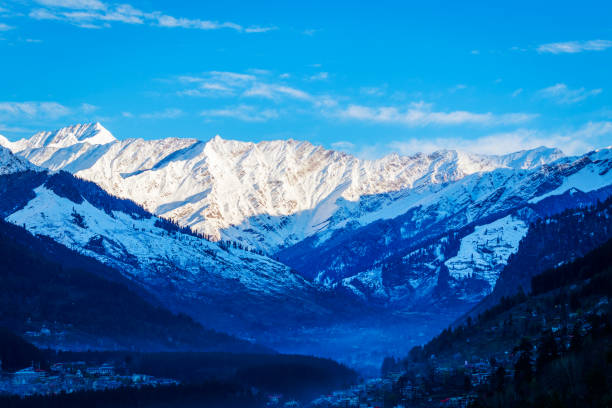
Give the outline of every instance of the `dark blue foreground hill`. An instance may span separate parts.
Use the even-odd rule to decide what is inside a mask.
[[[0,324],[18,333],[32,332],[41,333],[41,328],[47,329],[50,333],[37,336],[36,341],[46,346],[52,346],[56,335],[63,335],[63,344],[79,349],[122,349],[155,351],[164,350],[183,350],[249,352],[266,352],[266,349],[221,333],[206,329],[185,315],[172,313],[158,304],[150,296],[145,299],[142,291],[119,273],[93,259],[79,254],[47,238],[34,236],[22,228],[0,220],[0,258],[2,262],[0,269]]]

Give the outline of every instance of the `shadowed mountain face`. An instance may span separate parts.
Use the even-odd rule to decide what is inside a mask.
[[[24,172],[0,176],[0,190],[3,194],[0,213],[8,222],[24,227],[33,234],[40,234],[118,270],[131,281],[143,288],[165,305],[177,311],[185,311],[209,327],[226,328],[235,331],[254,325],[265,327],[283,320],[312,320],[330,313],[322,302],[318,301],[319,293],[315,287],[284,265],[266,257],[231,246],[219,245],[188,233],[170,222],[157,218],[130,201],[112,197],[92,183],[77,179],[67,173]],[[281,315],[277,314],[281,304],[285,312]]]
[[[517,251],[521,240],[528,233],[531,223],[543,216],[554,214],[565,209],[590,205],[611,195],[612,162],[609,150],[602,150],[568,162],[564,161],[542,167],[534,171],[513,172],[506,169],[468,176],[454,183],[448,183],[441,191],[430,198],[429,204],[410,208],[401,216],[374,221],[365,226],[347,226],[342,230],[314,235],[293,246],[283,249],[277,254],[280,260],[298,270],[306,277],[327,287],[342,288],[364,299],[385,304],[397,310],[419,310],[433,308],[468,308],[492,291],[501,272],[511,255]]]
[[[531,281],[533,277],[545,271],[567,263],[583,256],[612,238],[612,198],[604,199],[610,196],[612,189],[608,188],[600,191],[600,197],[594,196],[589,201],[583,193],[565,194],[566,201],[572,197],[580,201],[581,205],[573,205],[561,213],[540,219],[532,224],[527,234],[520,244],[517,252],[511,256],[506,267],[502,271],[492,293],[481,301],[468,315],[474,317],[497,304],[504,297],[510,297],[521,291],[528,293],[531,289]],[[585,203],[591,206],[586,208]]]
[[[78,350],[109,349],[185,351],[190,350],[206,351],[267,352],[265,348],[204,328],[186,315],[174,315],[139,287],[115,270],[65,247],[48,238],[34,236],[20,227],[0,220],[0,256],[2,263],[0,270],[0,326],[9,328],[19,333],[37,333],[29,339],[40,346]]]

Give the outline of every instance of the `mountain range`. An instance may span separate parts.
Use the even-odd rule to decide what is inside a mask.
[[[0,137],[1,218],[115,268],[168,309],[188,314],[204,325],[248,338],[267,339],[287,333],[299,338],[316,326],[328,328],[349,322],[363,328],[376,322],[407,321],[420,314],[436,323],[410,323],[426,337],[466,312],[492,294],[509,263],[515,262],[521,243],[543,217],[589,206],[612,195],[612,148],[607,148],[568,158],[559,149],[545,147],[496,156],[446,150],[409,156],[389,155],[377,160],[363,160],[345,153],[293,140],[253,143],[225,140],[217,136],[207,141],[175,138],[156,140],[117,139],[99,123],[72,126],[13,142]],[[602,231],[601,240],[612,235],[612,231]]]

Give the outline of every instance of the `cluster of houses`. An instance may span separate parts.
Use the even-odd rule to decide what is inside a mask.
[[[0,371],[0,394],[5,394],[25,396],[32,395],[50,395],[64,392],[69,393],[88,390],[104,390],[125,387],[158,386],[179,384],[176,380],[160,378],[142,374],[117,373],[114,366],[110,364],[93,365],[82,362],[60,362],[52,365],[48,371],[34,365],[12,373]]]
[[[386,407],[385,401],[389,400],[384,396],[389,393],[395,394],[397,404],[392,408],[417,407],[433,407],[466,408],[475,400],[476,394],[472,392],[464,392],[457,395],[445,396],[442,391],[438,392],[427,391],[425,376],[419,374],[411,380],[404,377],[404,372],[396,371],[388,373],[384,378],[374,378],[345,390],[337,391],[325,396],[321,396],[311,403],[312,408],[365,408]],[[460,372],[464,374],[469,379],[472,386],[485,385],[490,379],[496,367],[486,360],[477,360],[473,362],[465,362],[463,367],[450,367],[433,365],[432,376],[428,381],[443,384],[447,379]],[[500,362],[505,360],[499,357]]]
[[[271,394],[267,396],[267,400],[266,407],[285,408],[299,408],[303,406],[296,400],[290,399],[286,400],[282,394]]]
[[[311,403],[311,406],[315,408],[365,408],[384,407],[384,396],[386,392],[391,392],[393,385],[393,378],[374,378],[353,386],[346,390],[336,391],[328,395],[322,396]]]

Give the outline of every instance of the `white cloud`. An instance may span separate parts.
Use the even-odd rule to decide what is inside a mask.
[[[328,80],[329,74],[328,72],[321,72],[319,73],[318,73],[309,77],[308,79],[312,81]]]
[[[561,104],[573,104],[584,100],[591,96],[597,95],[601,93],[602,89],[585,90],[585,88],[572,89],[568,88],[566,84],[559,83],[541,90],[537,93],[539,97],[549,99]]]
[[[84,103],[80,106],[80,110],[85,113],[92,113],[98,110],[99,108],[100,107],[91,104],[85,103]]]
[[[248,97],[259,97],[277,100],[283,97],[289,97],[294,99],[307,100],[311,100],[312,96],[308,93],[299,89],[280,84],[260,83],[255,83],[241,95]]]
[[[254,26],[252,27],[248,27],[243,30],[247,33],[263,33],[276,30],[279,28],[274,26],[264,27]]]
[[[457,84],[449,89],[450,92],[453,93],[466,89],[467,89],[467,85],[463,84]]]
[[[20,119],[24,118],[29,119],[39,118],[46,119],[55,119],[69,115],[72,113],[71,109],[57,102],[0,102],[0,118],[7,119]]]
[[[57,7],[75,9],[83,9],[102,10],[106,9],[106,5],[100,1],[96,0],[36,0],[36,2],[44,6],[53,7]]]
[[[63,18],[62,17],[48,10],[44,9],[37,9],[30,11],[29,16],[29,17],[38,20],[60,20]]]
[[[553,132],[525,129],[520,129],[510,132],[496,133],[473,139],[450,138],[419,139],[415,138],[392,142],[386,145],[386,149],[406,155],[419,152],[430,153],[434,151],[445,149],[453,149],[482,154],[503,154],[543,146],[560,148],[564,153],[571,155],[583,154],[597,147],[607,145],[605,140],[612,136],[612,122],[605,121],[603,122],[590,122],[577,129]]]
[[[128,24],[146,24],[150,26],[206,30],[230,29],[246,33],[261,33],[277,29],[274,27],[252,26],[246,27],[233,22],[220,22],[208,20],[184,18],[171,16],[158,11],[146,12],[127,4],[110,4],[97,0],[35,0],[38,4],[47,7],[31,10],[28,16],[38,20],[54,20],[67,22],[83,28],[97,28],[110,27],[112,22],[118,22]]]
[[[303,33],[303,34],[308,36],[312,36],[318,32],[322,30],[320,29],[307,29],[301,32]]]
[[[231,90],[230,88],[220,83],[205,82],[201,84],[200,83],[200,88],[203,89],[213,91],[226,92],[230,92]]]
[[[4,23],[0,23],[0,31],[8,31],[14,29],[15,27],[8,25]]]
[[[263,122],[272,119],[276,119],[279,115],[278,111],[271,109],[260,109],[247,105],[238,105],[240,106],[230,107],[222,109],[205,110],[201,112],[201,116],[209,118],[231,118],[247,122]]]
[[[361,87],[360,89],[360,93],[364,95],[373,96],[381,96],[385,94],[386,92],[385,87]]]
[[[353,151],[356,147],[354,143],[347,141],[339,141],[331,144],[332,148],[338,150]]]
[[[434,110],[430,104],[419,102],[401,106],[388,106],[376,107],[353,104],[347,105],[348,97],[340,95],[332,95],[311,93],[282,81],[272,73],[266,70],[249,70],[248,73],[213,71],[197,75],[180,76],[177,81],[186,88],[178,90],[178,94],[186,96],[207,97],[211,98],[262,99],[262,104],[284,104],[286,109],[293,109],[297,112],[322,115],[331,118],[340,118],[379,123],[394,123],[412,126],[477,124],[482,125],[503,125],[523,123],[536,117],[538,115],[523,113],[493,114],[489,112],[479,113],[458,110],[446,112]],[[372,96],[379,96],[385,93],[384,88],[362,88],[360,93]],[[250,119],[253,115],[240,104],[240,110],[231,112],[235,116]],[[208,116],[218,116],[231,114],[227,109],[207,111]],[[465,85],[459,84],[455,89],[464,89]]]
[[[337,115],[343,118],[369,122],[382,123],[399,124],[411,126],[424,126],[432,124],[443,125],[478,124],[481,125],[501,125],[522,123],[531,120],[538,115],[523,113],[512,113],[499,115],[491,113],[477,113],[466,111],[455,111],[445,112],[432,110],[432,106],[423,102],[411,103],[408,107],[402,109],[394,106],[378,107],[372,107],[357,105],[350,105],[346,108],[337,112]]]
[[[541,53],[550,53],[554,54],[571,53],[578,53],[586,51],[602,51],[612,47],[612,41],[597,39],[599,40],[581,41],[560,42],[544,44],[540,45],[537,50]]]
[[[145,113],[140,115],[141,118],[146,119],[174,119],[179,117],[183,115],[183,111],[179,109],[173,108],[168,108],[160,112]]]
[[[282,81],[275,81],[271,72],[264,70],[250,70],[250,74],[232,72],[216,71],[207,72],[199,76],[184,76],[178,77],[178,81],[189,86],[188,89],[179,90],[178,94],[186,96],[205,97],[228,97],[233,96],[243,98],[259,98],[268,100],[278,103],[282,101],[291,100],[310,104],[316,107],[331,107],[337,104],[335,99],[327,95],[313,95],[301,89],[288,85]]]
[[[231,72],[219,71],[213,71],[202,74],[202,76],[182,76],[178,78],[180,82],[197,87],[179,91],[180,95],[204,97],[213,97],[232,96],[244,92],[245,89],[255,83],[257,79],[256,75]]]
[[[30,135],[34,133],[34,130],[29,128],[18,127],[12,126],[8,126],[1,123],[0,124],[0,131],[4,132],[19,133],[25,133],[30,134]]]
[[[513,91],[511,95],[513,96],[511,97],[516,97],[522,93],[523,92],[523,88],[519,88],[514,91]]]

